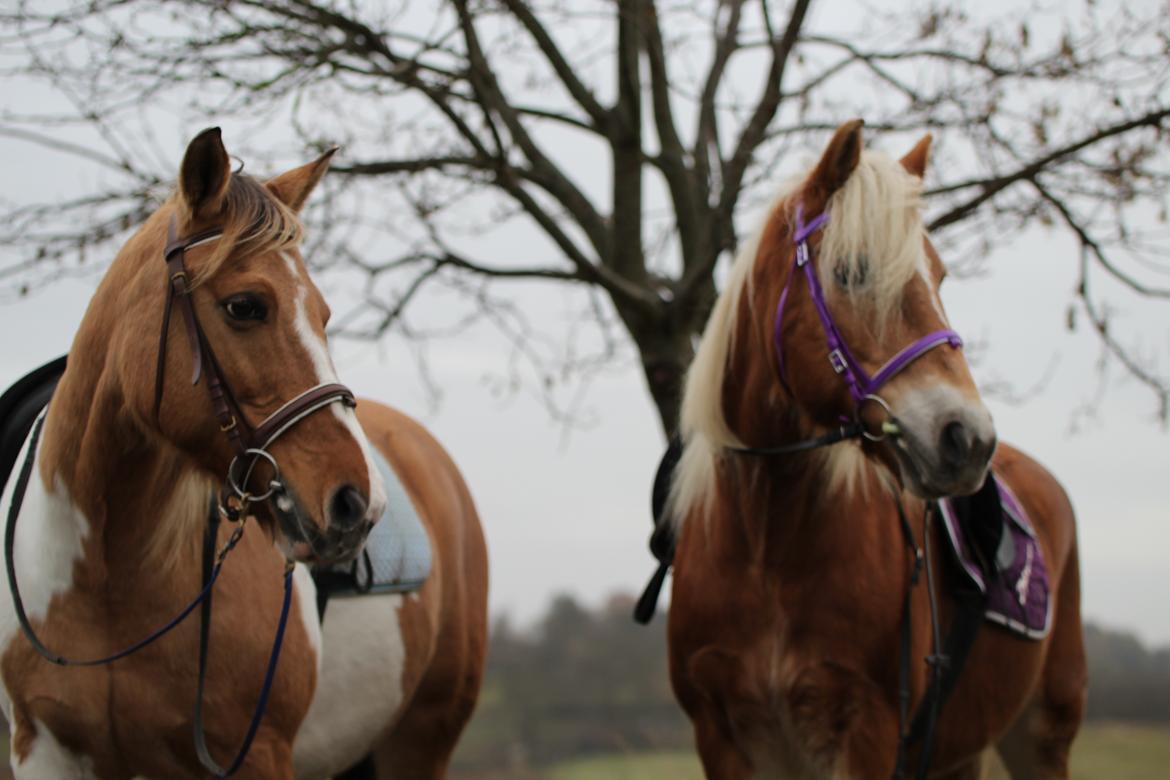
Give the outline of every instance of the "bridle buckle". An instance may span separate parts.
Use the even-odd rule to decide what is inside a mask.
[[[807,242],[803,241],[797,244],[796,255],[796,267],[802,267],[808,263],[810,259],[810,252]]]
[[[848,368],[848,364],[841,349],[834,349],[828,353],[828,359],[835,372],[840,375],[845,373]]]

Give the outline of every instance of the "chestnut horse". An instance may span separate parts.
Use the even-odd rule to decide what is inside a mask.
[[[125,243],[90,301],[34,449],[21,455],[31,474],[17,516],[13,559],[28,623],[53,652],[81,660],[111,653],[167,623],[201,589],[203,536],[210,502],[232,461],[236,419],[221,427],[223,399],[213,394],[221,380],[241,429],[258,431],[265,417],[284,420],[267,451],[279,465],[282,500],[253,505],[242,526],[220,525],[219,546],[236,527],[246,529],[215,582],[204,710],[208,750],[222,764],[239,748],[256,706],[282,606],[282,572],[290,571],[291,612],[268,703],[237,778],[330,778],[372,754],[378,778],[439,778],[476,702],[485,658],[487,565],[481,528],[469,492],[451,459],[422,427],[398,411],[365,400],[353,411],[351,395],[337,383],[323,334],[330,313],[298,250],[301,230],[297,214],[328,167],[331,154],[263,183],[232,171],[217,128],[196,136],[186,151],[176,193]],[[12,593],[6,586],[0,605],[0,697],[11,731],[11,764],[17,780],[76,778],[204,778],[191,738],[201,629],[197,615],[133,655],[104,666],[60,668],[42,658],[18,628]],[[387,495],[370,446],[392,463],[428,531],[434,553],[431,576],[417,593],[335,600],[320,625],[314,587],[305,564],[352,558],[384,508]],[[176,317],[163,318],[172,284],[191,302],[175,302]],[[16,480],[10,480],[3,501],[7,516]],[[304,400],[321,390],[325,399],[305,408]],[[169,273],[175,255],[182,273]]]
[[[906,531],[921,550],[925,523],[903,524],[897,502],[909,518],[923,518],[930,499],[976,492],[991,468],[1015,492],[1033,521],[1051,578],[1050,631],[1041,641],[1023,640],[991,625],[980,630],[936,729],[930,777],[978,778],[985,748],[996,744],[1014,778],[1068,778],[1068,752],[1082,718],[1086,685],[1074,516],[1067,496],[1050,474],[1025,454],[995,442],[995,431],[938,297],[944,269],[923,227],[920,192],[931,137],[927,136],[900,162],[863,148],[859,119],[839,128],[816,165],[772,207],[756,240],[739,256],[706,328],[685,387],[681,424],[685,450],[672,482],[671,510],[678,537],[669,620],[670,671],[677,698],[692,720],[702,764],[711,778],[890,778],[899,764],[900,688],[908,688],[913,714],[928,684],[927,655],[933,648],[927,578],[909,592],[914,561]],[[802,441],[823,443],[854,419],[860,437],[797,453],[742,452]],[[899,673],[904,602],[912,615],[907,672]],[[945,630],[957,608],[947,589],[937,587],[939,623]],[[910,771],[919,765],[919,746],[904,758]]]

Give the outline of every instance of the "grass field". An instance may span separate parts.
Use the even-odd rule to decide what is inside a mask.
[[[1072,780],[1166,780],[1170,775],[1170,727],[1136,726],[1116,724],[1091,724],[1085,727],[1074,746]],[[503,772],[471,775],[457,773],[453,776],[460,780],[703,780],[701,768],[693,753],[671,752],[600,756],[567,761],[543,771],[527,773]],[[0,736],[0,757],[4,766],[0,771],[0,778],[10,777],[7,771],[7,733]],[[999,766],[994,766],[987,780],[1009,780]]]
[[[1170,727],[1132,726],[1116,724],[1090,724],[1084,728],[1074,747],[1072,773],[1073,780],[1165,780],[1170,777]],[[602,756],[572,760],[523,776],[523,780],[702,780],[703,776],[697,759],[691,752],[664,752],[660,753]],[[517,777],[515,772],[484,775],[457,775],[464,780],[500,780]],[[1007,774],[997,765],[992,767],[987,780],[1007,780]]]

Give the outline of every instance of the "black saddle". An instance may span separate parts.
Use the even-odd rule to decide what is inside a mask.
[[[653,618],[665,578],[674,559],[676,539],[673,525],[666,515],[667,502],[673,474],[681,457],[683,447],[681,439],[675,434],[671,439],[658,467],[653,485],[651,500],[652,520],[654,525],[649,544],[650,551],[658,562],[656,569],[634,608],[634,620],[641,624],[646,624]]]
[[[27,374],[7,389],[0,398],[0,493],[4,488],[36,418],[47,405],[65,369],[67,356],[62,356]]]

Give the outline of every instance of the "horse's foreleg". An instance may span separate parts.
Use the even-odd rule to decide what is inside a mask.
[[[233,776],[233,780],[294,780],[294,769],[291,743],[283,739],[271,739],[262,741],[258,738],[253,744],[244,763]]]
[[[731,739],[724,726],[720,724],[716,713],[699,712],[692,715],[696,745],[706,776],[712,780],[742,780],[753,776],[752,768],[747,758]]]
[[[1084,716],[1087,676],[1080,612],[1079,567],[1075,546],[1057,597],[1056,611],[1040,686],[1032,702],[997,746],[1010,775],[1016,780],[1064,780],[1069,777],[1068,760],[1071,746]]]
[[[931,780],[984,780],[987,776],[987,770],[988,762],[984,754],[980,753],[960,766],[943,773],[931,773]]]

